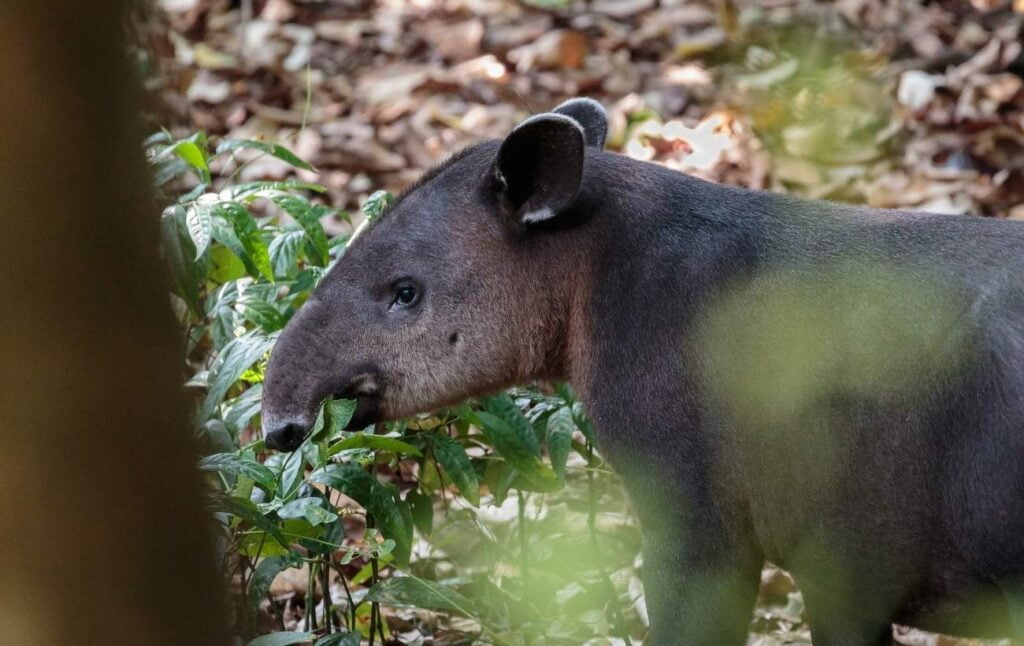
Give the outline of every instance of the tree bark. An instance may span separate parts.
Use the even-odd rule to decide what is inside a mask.
[[[124,50],[125,3],[113,0],[97,2],[5,0],[0,25],[0,313],[0,564],[0,642],[22,644],[227,644],[225,604],[213,548],[212,522],[204,509],[202,488],[181,385],[179,339],[168,301],[164,269],[158,255],[158,216],[147,188],[135,84]]]

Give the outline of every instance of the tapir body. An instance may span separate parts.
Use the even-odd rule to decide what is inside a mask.
[[[1024,227],[1008,221],[860,208],[715,185],[671,170],[602,151],[606,122],[602,108],[578,99],[522,123],[504,140],[476,144],[431,172],[355,240],[283,333],[271,358],[264,393],[263,423],[269,447],[292,449],[303,440],[325,395],[357,396],[356,426],[407,415],[532,380],[567,379],[579,394],[598,434],[599,448],[623,477],[644,533],[644,576],[652,644],[744,644],[765,559],[790,570],[804,595],[815,646],[889,644],[893,621],[956,634],[1022,634],[1024,602]]]

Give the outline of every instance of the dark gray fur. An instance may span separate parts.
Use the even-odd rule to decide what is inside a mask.
[[[285,331],[272,356],[263,397],[268,446],[293,449],[311,426],[319,400],[330,393],[360,396],[357,424],[405,415],[533,379],[567,379],[579,393],[599,435],[600,449],[623,476],[644,532],[644,575],[653,644],[744,644],[763,562],[767,559],[791,571],[804,594],[816,646],[889,644],[892,621],[956,633],[1010,633],[1024,609],[1024,226],[990,219],[875,210],[726,187],[583,145],[604,137],[543,115],[505,140],[474,145],[419,184],[355,242]],[[860,265],[883,269],[866,273],[867,293],[892,311],[893,328],[866,339],[819,338],[817,347],[846,347],[830,365],[858,376],[857,358],[870,357],[883,377],[893,370],[920,376],[908,386],[824,379],[787,412],[749,410],[723,392],[722,375],[744,374],[719,367],[751,364],[769,386],[764,402],[792,387],[770,370],[807,353],[800,336],[779,355],[776,338],[762,338],[735,303],[718,344],[708,342],[708,320],[731,295],[757,316],[785,295],[807,311],[846,321],[872,305],[845,291],[852,283],[844,277]],[[417,285],[419,302],[396,308],[394,291],[404,279]],[[525,223],[522,218],[544,206],[550,194],[551,217]],[[498,148],[515,151],[515,167],[504,167]],[[811,335],[830,329],[794,318]],[[917,299],[916,284],[943,302]],[[917,328],[937,331],[927,339],[914,339]],[[430,367],[429,383],[415,374]]]

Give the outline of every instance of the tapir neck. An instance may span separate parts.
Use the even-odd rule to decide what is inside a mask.
[[[684,366],[684,341],[702,306],[724,283],[752,270],[764,260],[766,230],[771,219],[770,207],[763,200],[765,194],[712,184],[661,167],[603,153],[588,158],[584,188],[576,207],[585,221],[580,227],[578,270],[568,317],[567,363],[569,380],[584,396],[584,400],[598,400],[598,382],[623,379],[642,390],[648,382],[682,383],[677,375]]]

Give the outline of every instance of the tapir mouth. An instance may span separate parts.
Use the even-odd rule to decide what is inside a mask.
[[[376,371],[366,371],[354,377],[336,398],[356,399],[356,408],[350,421],[346,426],[345,430],[360,430],[380,420],[380,403],[384,388],[382,379]]]
[[[360,430],[380,420],[380,395],[356,395],[356,407],[352,417],[348,424],[346,425],[345,430],[352,431]]]

